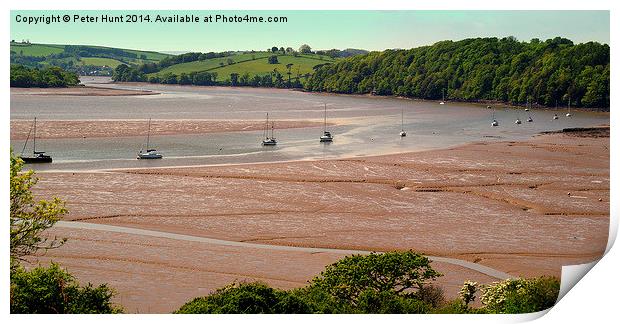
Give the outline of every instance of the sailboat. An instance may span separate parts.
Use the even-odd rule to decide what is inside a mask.
[[[404,105],[401,109],[401,132],[398,134],[402,137],[406,137],[407,135],[407,134],[404,130]]]
[[[445,93],[444,95],[445,89],[442,89],[442,101],[438,104],[443,105],[445,104]]]
[[[528,106],[527,104],[525,111],[529,112],[528,113],[528,117],[526,121],[529,122],[533,122],[533,117],[532,119],[530,112],[529,114],[530,109],[528,108],[532,105],[530,103]],[[529,104],[529,101],[528,102]]]
[[[571,110],[570,102],[571,103],[570,98],[569,97],[568,104],[568,114],[567,112],[566,117],[570,117],[572,116],[570,112]]]
[[[326,104],[324,104],[325,109],[324,112],[324,129],[323,134],[320,138],[320,142],[331,142],[333,141],[333,137],[331,133],[330,132],[326,130],[326,114],[327,116],[326,109]]]
[[[272,121],[271,128],[271,136],[269,136],[268,131],[269,124],[268,113],[266,115],[266,122],[264,132],[264,138],[262,141],[262,145],[265,146],[275,146],[277,143],[276,139],[273,134],[274,130],[274,126]]]
[[[45,155],[43,151],[36,151],[36,117],[34,118],[33,127],[30,129],[33,130],[33,152],[32,156],[24,156],[24,152],[29,139],[30,131],[28,135],[23,147],[20,157],[26,164],[35,163],[51,163],[52,159],[50,155]]]
[[[149,147],[150,141],[150,132],[151,120],[149,117],[148,128],[147,136],[146,149],[146,153],[141,150],[140,151],[137,155],[137,159],[161,159],[163,156],[154,149],[150,149]]]
[[[499,126],[499,124],[495,117],[495,112],[493,109],[492,116],[492,121],[491,126],[495,127],[498,126]]]

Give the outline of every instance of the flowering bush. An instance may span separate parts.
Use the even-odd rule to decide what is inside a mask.
[[[559,288],[560,284],[558,279],[551,277],[540,277],[528,279],[524,278],[508,279],[501,282],[497,282],[481,287],[482,294],[480,299],[487,311],[494,313],[525,313],[541,311],[551,307],[555,304],[559,293]]]

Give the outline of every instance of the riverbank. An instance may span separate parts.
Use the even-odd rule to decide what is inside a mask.
[[[57,196],[66,200],[69,213],[66,220],[150,230],[231,241],[286,246],[376,251],[412,249],[430,255],[461,259],[502,271],[514,276],[560,275],[562,265],[591,262],[601,256],[606,246],[609,222],[609,140],[602,132],[578,137],[563,133],[542,135],[524,141],[480,142],[439,150],[347,159],[220,166],[137,169],[109,172],[40,172],[36,192],[39,197]],[[235,280],[261,280],[280,288],[299,287],[330,263],[340,258],[340,254],[264,250],[84,229],[55,228],[50,233],[69,238],[67,245],[49,252],[41,261],[52,259],[66,267],[82,281],[107,282],[120,292],[117,298],[132,312],[169,312],[194,297],[203,295]],[[432,264],[446,276],[438,281],[449,297],[455,297],[463,281],[467,279],[487,283],[496,279],[464,267],[439,262]]]
[[[271,92],[276,91],[287,91],[304,93],[317,95],[332,96],[342,96],[384,99],[388,98],[421,102],[439,102],[439,100],[435,100],[398,96],[389,96],[366,94],[348,94],[325,92],[321,92],[307,91],[303,89],[274,88],[245,86],[227,86],[217,85],[209,86],[165,84],[156,84],[145,82],[112,82],[108,83],[96,83],[100,85],[109,84],[124,86],[158,86],[156,85],[183,88],[207,88],[215,90],[229,89],[236,90],[248,89],[259,90],[263,90]],[[468,104],[480,106],[484,106],[488,105],[497,109],[503,109],[507,108],[516,109],[525,109],[525,104],[517,104],[495,100],[469,100],[447,99],[444,102],[449,105],[451,103],[464,104]],[[571,111],[593,112],[610,114],[609,108],[595,108],[571,107]],[[530,107],[534,110],[567,110],[568,106],[549,107],[535,104]]]
[[[83,86],[76,86],[78,87],[54,88],[16,88],[14,87],[10,88],[10,95],[23,95],[46,96],[125,96],[148,95],[156,95],[160,93],[148,90],[136,90],[114,89],[105,87]]]

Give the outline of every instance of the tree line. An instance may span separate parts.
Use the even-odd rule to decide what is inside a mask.
[[[436,100],[442,98],[442,93],[449,99],[468,101],[488,100],[508,102],[514,104],[523,104],[527,101],[542,106],[566,106],[570,100],[573,106],[608,108],[610,101],[610,45],[591,42],[576,45],[570,40],[558,37],[544,41],[533,39],[529,42],[521,42],[512,37],[500,38],[475,38],[458,41],[442,41],[432,45],[406,50],[388,50],[350,57],[333,64],[318,68],[305,85],[305,90],[312,91],[358,94],[369,93]]]
[[[175,74],[171,73],[165,73],[160,75],[156,74],[148,76],[139,67],[122,64],[116,67],[112,75],[112,80],[116,82],[145,82],[167,84],[194,85],[213,86],[213,85],[228,86],[242,86],[265,87],[288,88],[303,88],[302,78],[308,79],[311,74],[299,75],[292,77],[290,69],[293,64],[287,65],[287,72],[282,73],[276,69],[267,74],[256,74],[252,75],[246,72],[242,74],[236,73],[232,73],[223,80],[218,80],[218,73],[206,71]]]
[[[10,87],[40,87],[44,88],[51,87],[61,87],[74,86],[79,84],[79,76],[75,73],[66,71],[59,67],[47,67],[42,69],[30,68],[20,65],[11,65],[10,70]]]

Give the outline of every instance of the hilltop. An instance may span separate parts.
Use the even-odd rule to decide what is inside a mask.
[[[111,75],[113,69],[121,64],[136,65],[157,62],[171,55],[150,51],[146,51],[99,46],[83,45],[39,44],[27,42],[16,42],[12,41],[10,45],[10,60],[11,64],[18,64],[33,68],[43,68],[55,66],[83,75]]]
[[[166,67],[157,72],[146,74],[147,78],[165,78],[171,75],[181,76],[181,74],[187,74],[205,72],[211,72],[216,74],[215,80],[220,81],[230,80],[232,74],[236,74],[241,78],[245,73],[250,78],[257,76],[263,76],[277,71],[281,74],[288,74],[290,65],[291,79],[296,79],[313,73],[315,67],[326,64],[334,63],[336,59],[323,55],[318,55],[313,53],[292,55],[284,54],[276,54],[268,52],[239,52],[228,56],[208,59],[176,64]],[[269,64],[269,57],[275,56],[278,59]]]

